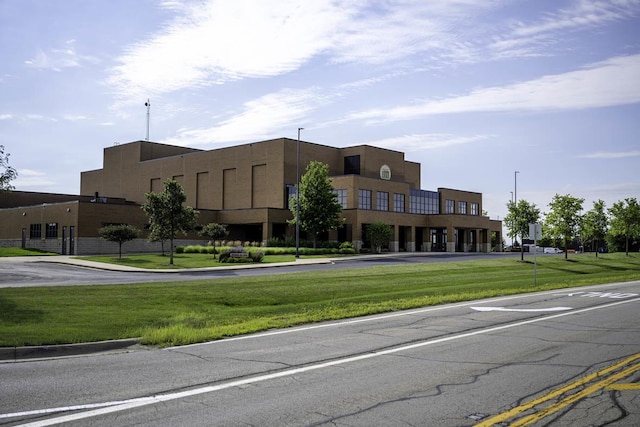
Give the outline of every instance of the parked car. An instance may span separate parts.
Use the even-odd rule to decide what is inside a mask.
[[[547,254],[556,254],[563,253],[563,250],[562,250],[558,248],[545,247],[544,249],[544,253]]]

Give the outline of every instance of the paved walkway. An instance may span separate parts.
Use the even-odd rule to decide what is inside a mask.
[[[124,265],[105,263],[81,259],[74,256],[62,255],[54,255],[50,256],[7,257],[0,257],[0,263],[5,263],[18,262],[22,263],[31,262],[37,262],[58,263],[98,269],[105,270],[131,272],[160,273],[176,273],[204,271],[232,269],[242,269],[263,268],[294,265],[325,264],[333,262],[333,258],[308,258],[298,259],[292,262],[270,263],[241,263],[222,266],[195,268],[177,268],[155,269],[142,268]],[[347,258],[338,258],[343,260]]]

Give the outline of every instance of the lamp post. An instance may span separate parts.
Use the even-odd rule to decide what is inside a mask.
[[[514,174],[514,203],[517,203],[517,174],[521,172],[518,171],[515,171]]]
[[[297,128],[297,142],[296,149],[297,147],[296,175],[297,179],[296,190],[296,222],[295,220],[296,227],[295,231],[296,237],[296,246],[295,257],[299,259],[299,248],[300,226],[300,132],[305,128]]]
[[[521,172],[515,170],[514,175],[514,208],[516,207],[517,203],[517,174]],[[523,257],[523,241],[521,241],[520,245],[521,251],[521,257]],[[517,225],[517,218],[514,218],[516,223]],[[521,235],[521,240],[524,240],[523,239],[523,235]],[[515,213],[517,214],[517,209],[515,209]]]

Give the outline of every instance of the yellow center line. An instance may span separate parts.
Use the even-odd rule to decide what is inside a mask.
[[[607,387],[607,390],[640,390],[640,383],[627,383],[623,384],[612,384]]]
[[[640,352],[616,364],[589,375],[562,388],[558,389],[522,405],[518,406],[475,425],[478,427],[488,427],[500,422],[503,422],[552,399],[560,396],[576,388],[583,386],[593,380],[608,374],[637,360],[640,359]],[[640,365],[636,365],[634,371],[640,369]],[[625,376],[630,375],[627,372]],[[514,427],[516,424],[512,424]]]
[[[572,395],[564,399],[533,414],[516,421],[509,426],[514,427],[519,427],[526,426],[554,413],[579,400],[586,397],[631,374],[639,370],[640,370],[640,363],[639,363],[592,385],[579,392]]]

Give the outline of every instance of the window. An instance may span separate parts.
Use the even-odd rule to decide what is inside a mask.
[[[56,223],[47,223],[46,225],[46,229],[45,234],[46,232],[46,238],[57,238],[58,236],[58,224]]]
[[[439,214],[439,195],[437,192],[414,189],[410,189],[410,213],[423,214]]]
[[[467,202],[461,201],[459,202],[458,203],[458,213],[464,215],[468,214],[467,213]]]
[[[394,193],[394,211],[397,212],[405,212],[405,195],[400,193]]]
[[[456,212],[454,212],[455,204],[454,200],[448,200],[447,198],[446,203],[445,214],[452,214]]]
[[[360,175],[360,155],[355,155],[353,156],[346,156],[344,159],[344,175]]]
[[[296,186],[294,185],[288,185],[290,184],[286,185],[286,202],[285,200],[286,205],[285,208],[289,208],[291,200],[291,199],[296,197],[297,195]]]
[[[471,203],[470,209],[471,209],[470,215],[479,215],[479,204],[477,203]]]
[[[389,209],[389,193],[387,192],[382,192],[378,191],[376,197],[376,202],[377,210],[386,211],[390,210]]]
[[[40,239],[42,236],[42,225],[40,224],[30,224],[30,239]]]
[[[361,209],[370,210],[372,201],[371,202],[372,194],[371,190],[366,190],[360,189],[359,191],[359,195],[358,208]]]
[[[336,189],[332,191],[336,194],[337,202],[341,205],[342,209],[346,209],[347,207],[347,190],[345,189]]]

